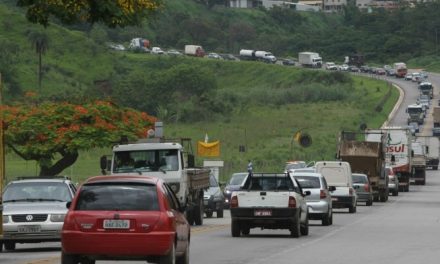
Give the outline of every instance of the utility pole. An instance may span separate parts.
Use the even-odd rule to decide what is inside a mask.
[[[5,165],[4,146],[4,139],[3,122],[4,122],[3,118],[3,114],[4,113],[0,112],[0,238],[3,238],[3,206],[1,194],[3,193],[3,188],[5,176]],[[2,106],[2,77],[0,72],[0,106]]]

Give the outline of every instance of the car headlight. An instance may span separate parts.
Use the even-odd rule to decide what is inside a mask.
[[[228,188],[225,192],[227,194],[231,194],[231,192]]]
[[[4,215],[2,216],[3,220],[3,224],[5,224],[9,222],[9,216],[8,215]]]
[[[65,214],[54,214],[50,216],[50,221],[53,222],[63,222],[65,217]]]

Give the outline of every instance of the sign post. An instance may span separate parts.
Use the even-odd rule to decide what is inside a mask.
[[[3,188],[5,176],[5,171],[4,140],[3,119],[3,115],[4,114],[0,113],[0,238],[3,238],[3,207],[2,198]],[[0,75],[0,106],[2,106],[2,85],[1,72]]]

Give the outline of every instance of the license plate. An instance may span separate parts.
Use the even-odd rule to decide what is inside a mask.
[[[111,219],[107,219],[103,221],[103,228],[106,229],[129,229],[130,227],[130,222],[129,220]]]
[[[338,201],[338,198],[334,197],[332,197],[332,201]]]
[[[37,233],[41,232],[41,226],[37,225],[28,225],[24,226],[18,226],[18,232],[21,233]]]
[[[272,211],[270,210],[255,210],[254,212],[254,216],[270,216],[272,215]]]

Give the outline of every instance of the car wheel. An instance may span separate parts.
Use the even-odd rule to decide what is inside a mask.
[[[6,241],[8,242],[4,242],[4,246],[6,250],[10,251],[15,250],[16,246],[15,242]]]
[[[159,264],[174,264],[176,262],[175,245],[176,244],[172,243],[172,246],[168,254],[164,256],[161,256],[159,260]]]
[[[301,224],[300,229],[300,231],[301,235],[306,236],[308,235],[309,231],[309,224],[308,213],[306,217],[305,223]]]
[[[393,196],[398,196],[399,193],[398,190],[396,190],[393,192]]]
[[[95,260],[89,259],[85,257],[81,258],[80,259],[80,263],[83,264],[95,264],[96,262]]]
[[[322,220],[322,224],[323,226],[327,226],[331,224],[332,213],[332,209],[329,208],[328,211],[329,212],[325,215],[323,215]]]
[[[198,204],[198,205],[194,207],[194,219],[195,225],[203,225],[203,216],[204,210],[203,203],[203,199],[199,199]]]
[[[0,252],[4,251],[3,250],[3,244],[4,243],[0,242]]]
[[[356,206],[355,205],[351,205],[349,208],[349,213],[356,213]]]
[[[176,264],[189,264],[190,246],[189,239],[187,245],[185,252],[182,256],[178,257],[176,261]]]
[[[250,227],[246,226],[247,227],[243,227],[241,230],[241,233],[244,235],[249,235],[250,233]]]
[[[329,225],[332,225],[333,223],[333,215],[332,210],[331,208],[331,213],[329,223]]]
[[[372,198],[371,200],[369,200],[366,202],[366,206],[372,206],[373,202]]]
[[[232,220],[231,225],[231,231],[232,237],[239,237],[240,235],[240,226],[238,221],[236,220]]]
[[[301,217],[302,216],[298,215],[297,219],[293,221],[292,225],[290,229],[291,235],[291,237],[298,238],[300,237],[301,233],[300,229],[301,229],[300,221]]]
[[[63,252],[61,254],[61,264],[78,264],[79,262],[79,257],[77,255],[67,254]]]
[[[223,218],[223,209],[221,209],[217,211],[217,218]]]
[[[211,218],[213,216],[213,212],[205,212],[207,218]]]

